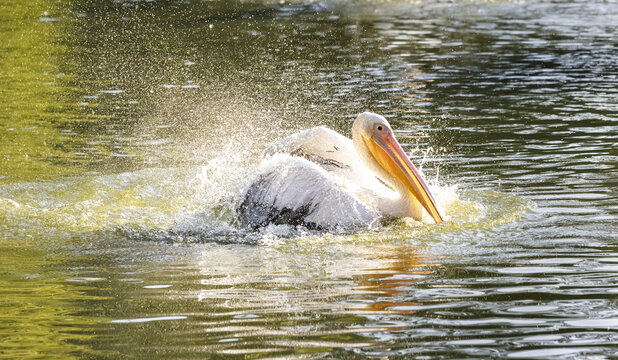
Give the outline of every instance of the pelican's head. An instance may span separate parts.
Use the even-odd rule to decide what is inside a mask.
[[[442,222],[442,216],[438,210],[434,199],[427,185],[418,171],[410,161],[395,138],[391,126],[383,116],[365,111],[357,117],[352,128],[354,146],[359,154],[375,173],[385,175],[399,184],[398,188],[402,188],[415,197],[437,223]]]

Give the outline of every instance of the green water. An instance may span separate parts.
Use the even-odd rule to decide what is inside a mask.
[[[0,358],[337,358],[585,358],[606,359],[618,357],[618,170],[618,50],[616,1],[295,1],[39,1],[2,1],[0,7]],[[237,225],[235,209],[259,164],[261,153],[270,142],[310,126],[326,125],[347,135],[357,113],[368,110],[386,115],[413,162],[421,166],[449,220],[438,226],[404,220],[352,234],[324,234],[281,225],[252,232]]]

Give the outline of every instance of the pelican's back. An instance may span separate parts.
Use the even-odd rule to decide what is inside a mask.
[[[260,173],[247,190],[239,210],[241,216],[248,225],[254,228],[261,227],[271,223],[278,224],[303,225],[309,228],[324,229],[346,228],[370,225],[376,221],[378,217],[374,211],[356,198],[337,183],[337,179],[320,166],[304,158],[282,154],[276,154],[264,162],[261,167]]]

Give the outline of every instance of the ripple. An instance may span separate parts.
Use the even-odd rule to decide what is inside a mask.
[[[496,341],[491,339],[470,339],[466,340],[459,340],[451,341],[447,342],[447,344],[452,345],[476,346],[477,345],[491,345],[496,344]]]
[[[160,285],[149,285],[143,286],[143,288],[148,289],[160,289],[172,287],[172,285],[168,284],[162,284]]]
[[[105,278],[93,277],[83,277],[79,278],[74,278],[68,279],[65,281],[76,282],[89,282],[102,281],[106,280]]]
[[[513,266],[515,267],[501,268],[497,268],[496,271],[503,274],[545,274],[543,273],[552,274],[561,274],[572,273],[577,270],[567,268],[557,267],[543,267],[521,266]]]
[[[513,352],[508,354],[507,357],[511,358],[522,359],[537,359],[541,358],[562,356],[572,354],[577,354],[585,352],[587,353],[600,351],[595,349],[589,348],[574,348],[548,348],[532,350],[528,350]]]
[[[538,305],[536,306],[523,306],[515,307],[507,309],[507,311],[511,312],[524,313],[547,313],[552,312],[550,311],[560,308],[557,306],[546,306]]]
[[[618,318],[607,318],[605,319],[587,319],[566,321],[565,324],[571,327],[577,328],[596,329],[608,330],[613,329],[618,329]]]
[[[485,318],[481,319],[452,320],[436,320],[435,323],[453,326],[458,326],[471,327],[492,325],[499,324],[507,324],[513,326],[536,326],[547,325],[548,321],[540,319],[507,318]]]
[[[537,335],[533,336],[527,336],[518,341],[526,343],[530,342],[535,343],[540,343],[549,342],[553,343],[563,339],[563,337],[559,335]]]
[[[112,320],[109,322],[114,323],[140,323],[158,321],[178,320],[182,320],[187,319],[187,316],[163,316],[159,317],[141,318],[124,319]]]

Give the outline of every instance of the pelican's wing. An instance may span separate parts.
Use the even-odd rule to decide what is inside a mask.
[[[282,153],[304,158],[322,167],[327,171],[336,172],[341,175],[364,166],[358,158],[351,139],[325,127],[321,126],[302,131],[287,137],[275,143],[265,151],[266,155],[273,155],[277,153]]]
[[[374,223],[378,217],[377,213],[371,208],[360,201],[342,187],[333,176],[323,168],[314,163],[303,158],[284,154],[276,154],[262,164],[260,174],[250,186],[239,209],[240,213],[249,225],[255,228],[271,223],[278,224],[304,225],[310,227],[331,229],[339,227],[347,227],[367,226]]]
[[[363,201],[370,204],[375,198],[376,193],[382,196],[395,196],[394,191],[374,175],[360,159],[354,147],[352,140],[324,126],[320,126],[291,135],[275,143],[265,151],[266,155],[271,155],[282,153],[304,158],[321,167],[328,172],[342,178],[341,185]]]

